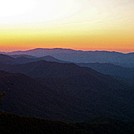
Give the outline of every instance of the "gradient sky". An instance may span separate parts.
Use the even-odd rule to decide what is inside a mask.
[[[91,50],[113,50],[126,52],[130,51],[134,51],[134,0],[2,0],[0,2],[0,51],[7,51],[24,49],[37,48],[41,47],[46,48],[53,48],[57,47],[78,49]]]

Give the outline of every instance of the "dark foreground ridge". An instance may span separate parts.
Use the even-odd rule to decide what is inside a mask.
[[[4,113],[0,113],[0,134],[12,134],[10,133],[17,134],[33,134],[31,133],[40,134],[133,134],[134,132],[134,124],[132,123],[123,123],[121,122],[108,119],[102,120],[96,120],[89,123],[81,123],[71,124],[62,122],[45,120],[38,119],[32,118],[22,117],[10,114]]]

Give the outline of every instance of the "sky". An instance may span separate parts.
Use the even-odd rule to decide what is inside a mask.
[[[67,48],[87,50],[109,50],[115,51],[130,52],[134,51],[134,0],[0,0],[0,51],[7,51],[27,49],[36,48]]]

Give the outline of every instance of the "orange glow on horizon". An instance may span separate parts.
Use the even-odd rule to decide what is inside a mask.
[[[20,0],[20,2],[17,0],[6,0],[0,2],[0,51],[4,51],[25,50],[33,48],[65,48],[87,50],[104,50],[113,51],[130,52],[134,52],[134,6],[133,8],[134,2],[133,0],[109,0],[111,1],[103,0],[76,0],[57,0],[55,3],[55,0]],[[8,6],[7,10],[7,3],[11,3]]]
[[[34,33],[34,34],[22,32],[10,33],[8,32],[4,34],[0,34],[1,38],[0,39],[0,51],[8,51],[21,50],[25,50],[33,48],[67,48],[81,50],[103,50],[114,51],[129,52],[133,52],[134,50],[134,40],[133,36],[134,34],[129,34],[128,32],[124,33],[124,31],[119,32],[117,33],[109,31],[110,32],[106,31],[107,32],[99,33],[82,32],[85,34],[78,34],[74,32],[70,33],[65,32],[63,35],[62,32],[57,34],[56,36],[56,33],[40,33],[42,34]]]

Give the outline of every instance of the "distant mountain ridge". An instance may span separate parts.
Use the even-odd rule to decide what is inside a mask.
[[[111,76],[100,73],[101,70],[97,72],[89,67],[81,67],[73,63],[67,63],[62,60],[59,60],[53,56],[35,57],[31,56],[28,54],[21,54],[19,55],[1,55],[0,70],[0,88],[0,92],[5,93],[2,103],[2,109],[8,112],[12,112],[21,115],[31,116],[38,117],[48,119],[71,121],[87,121],[94,118],[98,117],[111,118],[125,120],[134,120],[134,114],[133,116],[134,106],[134,90],[126,84],[116,79]],[[109,63],[102,64],[98,63],[94,63],[98,67],[100,67],[103,71],[107,70],[111,74],[115,73],[124,77],[129,71],[122,67],[114,65],[113,66]],[[76,51],[72,50],[68,50],[56,49],[56,53],[61,55],[63,50],[68,59],[68,55],[73,57],[73,59],[76,55]],[[81,52],[78,51],[77,54],[78,57],[82,58]],[[45,61],[46,58],[49,61]],[[127,72],[123,75],[121,74]],[[93,59],[94,52],[92,57]]]
[[[55,58],[55,57],[48,55],[46,56],[45,56],[37,58],[38,62],[39,60],[43,60],[51,62],[64,63],[69,63],[67,61],[63,61]]]
[[[97,63],[95,62],[104,63],[112,63],[118,65],[120,65],[128,67],[134,67],[134,52],[128,53],[126,54],[118,52],[111,51],[113,52],[107,51],[84,51],[80,50],[66,49],[58,48],[50,49],[40,48],[36,48],[38,49],[34,49],[25,51],[16,51],[7,53],[7,54],[12,55],[26,54],[38,57],[42,57],[48,55],[49,55],[61,60],[66,61],[78,63]]]
[[[122,66],[111,63],[75,63],[80,66],[87,67],[91,68],[101,73],[109,75],[117,79],[122,80],[133,86],[134,78],[134,67],[128,68],[130,67],[122,67]],[[70,62],[65,61],[61,60],[60,60],[54,57],[49,55],[41,57],[37,57],[29,55],[22,54],[18,55],[12,55],[10,56],[2,54],[0,56],[0,64],[23,64],[33,62],[44,61],[60,63],[72,63]]]
[[[3,64],[8,63],[12,63],[14,60],[14,58],[10,56],[2,54],[0,54],[0,63],[5,63]]]
[[[84,67],[88,67],[93,69],[101,73],[109,75],[114,77],[115,78],[123,81],[126,82],[131,85],[134,86],[134,68],[128,68],[112,64],[108,63],[80,63],[77,65]]]
[[[55,58],[49,55],[41,57],[36,57],[29,55],[24,55],[26,54],[22,55],[24,54],[18,55],[12,55],[8,56],[10,55],[0,54],[0,64],[22,64],[32,62],[41,61],[42,60],[51,62],[64,63],[69,63],[67,61],[63,61]]]

